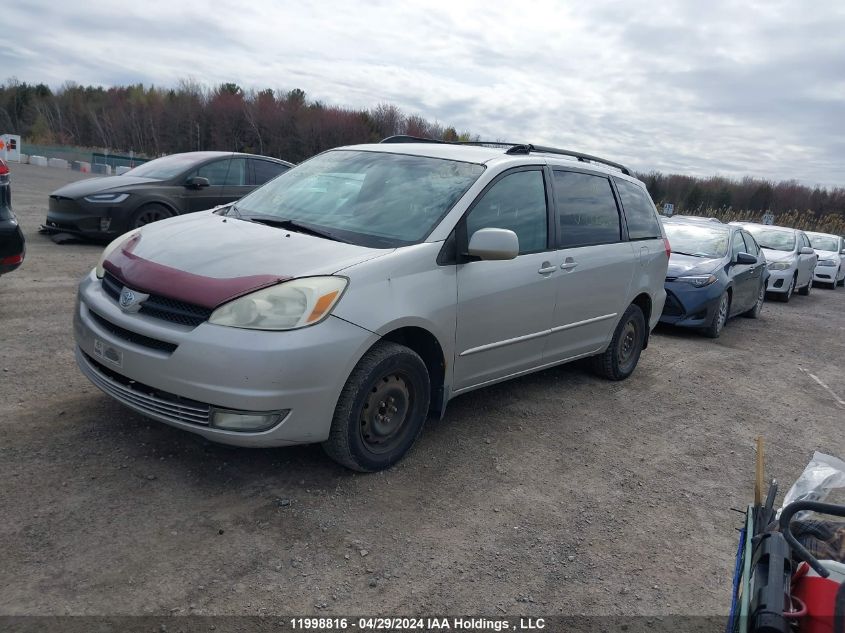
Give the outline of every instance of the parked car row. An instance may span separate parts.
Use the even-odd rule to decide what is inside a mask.
[[[512,143],[460,144],[393,136],[381,143],[336,148],[294,167],[274,162],[283,175],[255,188],[258,157],[217,153],[159,158],[117,178],[87,181],[53,192],[48,220],[53,228],[98,236],[120,233],[104,250],[96,268],[80,282],[74,318],[77,363],[84,374],[106,394],[146,416],[215,441],[242,446],[280,446],[320,442],[331,458],[352,469],[371,472],[392,466],[412,447],[428,416],[442,416],[450,399],[469,391],[577,359],[588,359],[596,373],[615,381],[632,375],[658,321],[696,329],[717,338],[731,316],[759,317],[767,291],[788,298],[813,286],[817,257],[807,234],[792,229],[688,217],[661,220],[644,185],[620,164],[577,152]],[[841,237],[811,234],[828,265],[833,283],[844,269]],[[222,206],[185,215],[194,191],[222,186]],[[255,191],[225,193],[234,160]],[[187,207],[169,207],[165,219],[137,214],[176,196]]]

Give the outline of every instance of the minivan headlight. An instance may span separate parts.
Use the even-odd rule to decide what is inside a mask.
[[[113,251],[120,245],[136,236],[139,232],[139,230],[135,230],[118,237],[107,245],[104,249],[99,259],[95,270],[97,278],[103,279],[104,274],[104,262]]]
[[[321,276],[296,279],[254,292],[225,304],[216,309],[209,319],[209,323],[225,326],[249,329],[266,330],[290,330],[317,324],[328,316],[342,295],[348,283],[346,278],[334,276]]]
[[[771,270],[786,270],[791,267],[791,263],[787,262],[776,262],[766,265]]]

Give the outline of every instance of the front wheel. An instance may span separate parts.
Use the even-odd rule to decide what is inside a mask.
[[[646,324],[642,310],[636,305],[632,304],[627,309],[617,326],[610,344],[603,353],[593,358],[593,369],[599,375],[608,379],[617,381],[628,378],[633,372],[638,362],[644,344],[646,332]]]
[[[389,467],[401,459],[414,443],[422,430],[429,409],[430,381],[425,363],[413,350],[395,343],[383,341],[373,346],[361,359],[353,370],[342,391],[335,410],[329,437],[322,445],[329,457],[350,469],[363,472],[379,471]]]
[[[812,288],[813,282],[812,276],[811,278],[805,287],[799,289],[798,293],[802,296],[809,296]]]
[[[789,303],[795,288],[796,278],[794,275],[790,280],[790,282],[786,292],[778,295],[779,300],[785,303]]]
[[[730,306],[730,296],[726,290],[721,296],[716,310],[714,313],[710,323],[703,331],[704,335],[710,338],[718,338],[728,318]]]
[[[133,215],[130,222],[130,228],[134,229],[139,228],[148,224],[168,218],[173,216],[173,213],[167,208],[159,204],[152,203],[145,205],[136,211]]]

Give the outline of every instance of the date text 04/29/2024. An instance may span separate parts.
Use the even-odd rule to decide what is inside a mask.
[[[289,620],[294,630],[315,630],[319,631],[352,629],[362,631],[437,631],[448,630],[471,631],[539,630],[545,629],[545,620],[541,618],[517,618],[514,622],[507,618],[497,618],[491,619],[476,617],[369,617],[347,618],[317,617],[296,617]]]

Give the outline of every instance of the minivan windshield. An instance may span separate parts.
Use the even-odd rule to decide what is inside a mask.
[[[823,251],[839,251],[837,238],[821,235],[815,235],[807,234],[811,245],[815,249]]]
[[[665,222],[664,227],[671,249],[672,253],[710,258],[721,258],[726,256],[729,243],[730,231],[723,227],[710,227],[703,223],[679,223]]]
[[[332,150],[319,155],[290,170],[238,201],[233,208],[233,215],[246,219],[289,221],[286,226],[294,227],[296,223],[313,228],[355,244],[380,248],[390,248],[416,243],[423,240],[484,171],[484,165],[443,159],[383,152],[355,150]]]
[[[745,225],[744,228],[753,235],[760,246],[765,249],[783,251],[789,252],[794,250],[795,246],[795,235],[791,231],[787,231],[749,225]]]
[[[161,180],[168,180],[178,175],[189,168],[197,162],[197,157],[189,154],[175,154],[155,159],[140,165],[126,172],[125,175]]]

